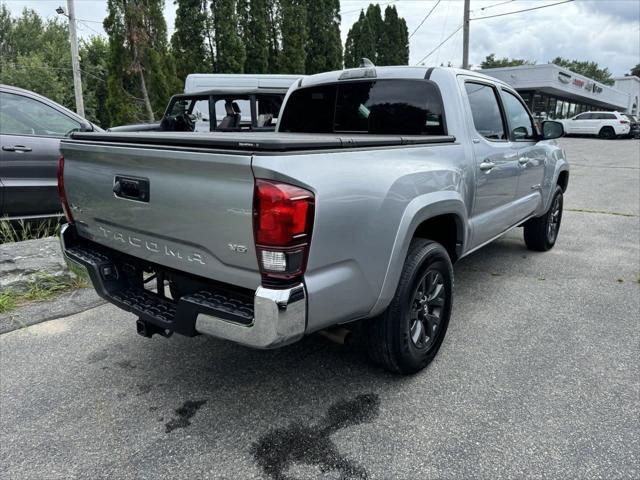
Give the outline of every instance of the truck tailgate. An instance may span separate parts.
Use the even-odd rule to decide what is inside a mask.
[[[61,143],[61,152],[64,157],[64,180],[67,197],[79,234],[96,242],[142,259],[204,277],[252,289],[256,289],[260,281],[253,238],[252,211],[254,180],[251,168],[251,156],[247,151],[235,154],[160,147],[88,143],[68,140]]]

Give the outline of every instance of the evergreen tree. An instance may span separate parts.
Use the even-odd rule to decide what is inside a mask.
[[[363,57],[371,60],[375,65],[408,65],[409,52],[408,47],[408,31],[405,20],[399,17],[394,6],[388,6],[385,10],[384,21],[380,15],[380,9],[378,5],[369,5],[366,12],[361,11],[359,18],[353,25],[349,31],[345,47],[345,67],[350,68],[357,67]]]
[[[305,45],[308,37],[306,4],[305,0],[280,0],[282,16],[281,24],[282,46],[282,51],[279,71],[283,73],[297,73],[301,74],[305,73],[305,62],[306,58]]]
[[[338,69],[342,68],[342,48],[340,36],[340,0],[312,0],[307,3],[307,22],[309,34],[306,47],[306,73],[311,74]]]
[[[375,64],[377,60],[376,43],[376,34],[370,20],[370,16],[361,11],[359,18],[348,32],[344,56],[346,68],[353,68],[359,66],[363,58],[367,58]]]
[[[409,49],[408,30],[404,18],[399,17],[395,6],[387,6],[385,13],[380,42],[378,49],[377,64],[382,65],[407,65],[409,61]]]
[[[101,37],[96,36],[87,41],[82,41],[80,47],[80,65],[82,73],[83,92],[85,111],[86,117],[92,121],[103,127],[109,126],[109,120],[106,103],[108,91],[105,79],[107,75],[108,66],[107,62],[109,51],[109,44]]]
[[[143,118],[152,121],[164,111],[168,98],[181,87],[175,76],[175,66],[167,48],[167,29],[162,13],[164,0],[108,0],[108,15],[104,22],[104,27],[110,41],[107,84],[108,94],[107,106],[111,117],[111,124],[134,122]]]
[[[246,51],[246,58],[244,66],[245,73],[253,73],[262,74],[268,72],[269,54],[269,40],[267,28],[267,0],[250,0],[248,11],[248,18],[242,36]]]
[[[175,31],[171,39],[172,53],[175,59],[177,77],[183,82],[187,74],[212,71],[207,62],[207,53],[205,47],[206,13],[202,7],[202,0],[175,0],[173,4],[177,5],[175,24]]]
[[[382,38],[385,27],[382,17],[379,4],[370,4],[367,9],[365,16],[370,30],[370,34],[373,40],[373,50],[370,50],[370,45],[367,43],[367,47],[369,55],[364,55],[377,65],[378,62],[378,53],[380,50]],[[367,42],[371,41],[367,37]]]
[[[268,49],[268,71],[271,73],[279,72],[281,68],[281,46],[282,42],[281,37],[281,25],[282,19],[281,0],[266,0],[266,8],[267,16],[266,21],[267,27]],[[304,29],[306,25],[300,24],[299,28]]]
[[[239,35],[238,23],[238,16],[236,12],[235,0],[213,0],[211,7],[213,19],[215,51],[216,55],[215,62],[215,71],[221,73],[243,73],[246,55],[244,46]]]

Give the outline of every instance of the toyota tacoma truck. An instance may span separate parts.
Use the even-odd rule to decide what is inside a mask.
[[[76,133],[62,142],[58,177],[62,204],[68,220],[60,235],[66,258],[85,267],[99,295],[137,317],[137,332],[144,336],[180,334],[190,336],[205,334],[257,348],[272,348],[292,343],[313,332],[345,329],[347,324],[359,325],[372,359],[393,372],[408,374],[421,370],[434,358],[443,341],[453,307],[453,263],[515,227],[523,226],[525,246],[535,251],[549,251],[557,240],[570,170],[563,151],[553,139],[564,134],[561,123],[547,121],[538,126],[517,93],[506,84],[477,72],[445,68],[367,66],[305,77],[290,87],[274,133],[209,133],[142,132],[132,133]]]

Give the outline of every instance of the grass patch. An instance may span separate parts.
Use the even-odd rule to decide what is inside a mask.
[[[5,243],[9,243],[44,238],[57,235],[60,229],[60,221],[57,219],[31,220],[24,220],[10,221],[5,218],[0,219],[0,244]]]
[[[60,295],[66,292],[81,288],[86,288],[90,286],[85,274],[77,276],[69,277],[57,277],[49,275],[40,275],[30,282],[25,290],[20,292],[0,292],[0,313],[5,313],[27,303],[47,301]]]

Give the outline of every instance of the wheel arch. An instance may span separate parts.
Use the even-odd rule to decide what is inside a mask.
[[[393,297],[399,281],[411,240],[416,237],[429,239],[442,243],[449,254],[453,262],[462,256],[469,235],[468,228],[467,211],[464,201],[458,192],[452,191],[431,193],[418,197],[408,204],[404,212],[389,259],[385,276],[378,299],[368,315],[373,316],[380,314],[386,308]]]

